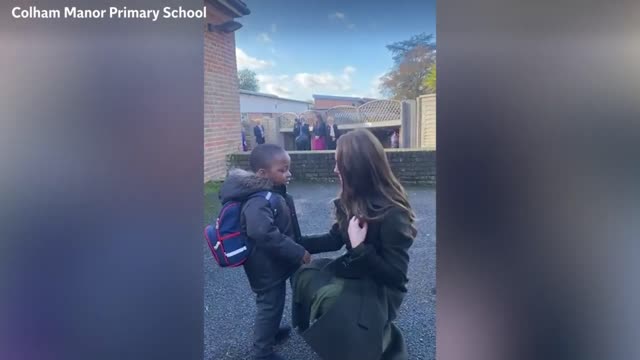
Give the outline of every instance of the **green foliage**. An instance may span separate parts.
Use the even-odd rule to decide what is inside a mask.
[[[427,75],[424,79],[423,83],[423,87],[429,91],[429,92],[434,93],[436,92],[436,64],[434,64],[430,69]]]
[[[389,51],[393,54],[393,59],[396,65],[400,64],[406,59],[407,55],[417,47],[421,47],[425,48],[429,52],[433,52],[435,55],[435,43],[433,40],[433,34],[420,33],[422,34],[415,35],[408,40],[401,41],[390,44],[386,46]]]
[[[218,198],[218,194],[220,187],[222,183],[218,181],[210,181],[205,183],[204,190],[204,223],[209,224],[219,211],[221,206]]]
[[[436,47],[432,34],[423,33],[414,36],[407,40],[401,41],[387,45],[387,49],[391,52],[394,63],[393,68],[382,78],[381,87],[382,92],[393,98],[400,100],[407,99],[414,99],[423,94],[432,92],[425,84],[425,79],[428,75],[431,68],[435,66],[436,54]]]
[[[239,89],[257,92],[259,91],[259,84],[256,73],[254,71],[247,69],[243,69],[238,72]]]

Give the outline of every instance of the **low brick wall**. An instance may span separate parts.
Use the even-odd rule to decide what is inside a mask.
[[[435,185],[435,177],[436,171],[435,164],[436,152],[416,149],[388,149],[386,152],[393,172],[404,185]],[[338,182],[338,178],[333,171],[335,164],[334,151],[290,151],[291,161],[291,172],[293,176],[293,181],[302,181],[328,183]],[[227,156],[227,169],[234,168],[249,169],[248,163],[249,153],[235,153]]]

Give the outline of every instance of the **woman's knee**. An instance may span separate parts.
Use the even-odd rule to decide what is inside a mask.
[[[302,285],[306,284],[312,276],[312,274],[318,271],[318,269],[309,265],[312,265],[310,264],[304,265],[300,268],[292,275],[290,279],[291,283],[291,286],[294,291]]]
[[[323,269],[328,264],[333,260],[329,259],[325,259],[323,258],[314,260],[310,263],[302,266],[294,273],[290,279],[290,283],[294,294],[306,293],[307,289],[317,276],[319,276]],[[324,279],[327,276],[321,276],[320,278]]]
[[[322,269],[323,268],[327,265],[333,261],[333,259],[325,258],[318,258],[320,259],[315,259],[311,261],[312,262],[306,266],[308,266],[313,267],[318,269]]]

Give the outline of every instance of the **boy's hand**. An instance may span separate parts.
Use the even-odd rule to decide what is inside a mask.
[[[305,249],[304,257],[303,255],[302,262],[304,264],[309,264],[311,260],[311,254],[307,251]]]

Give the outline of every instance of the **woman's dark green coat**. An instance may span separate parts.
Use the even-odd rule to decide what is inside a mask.
[[[408,358],[402,334],[392,322],[396,319],[398,310],[407,291],[407,273],[409,260],[408,249],[412,244],[416,234],[407,211],[399,208],[391,208],[381,220],[369,223],[367,235],[363,244],[352,250],[347,234],[339,229],[335,223],[328,234],[303,237],[302,244],[311,254],[338,250],[346,245],[347,253],[334,260],[321,259],[303,267],[299,272],[309,267],[322,268],[314,278],[301,300],[293,303],[293,325],[299,328],[304,339],[323,359],[332,360],[352,359],[367,360],[400,360]],[[314,291],[335,276],[345,279],[344,287],[341,294],[331,308],[309,327],[309,308]],[[383,335],[390,344],[383,350]]]

